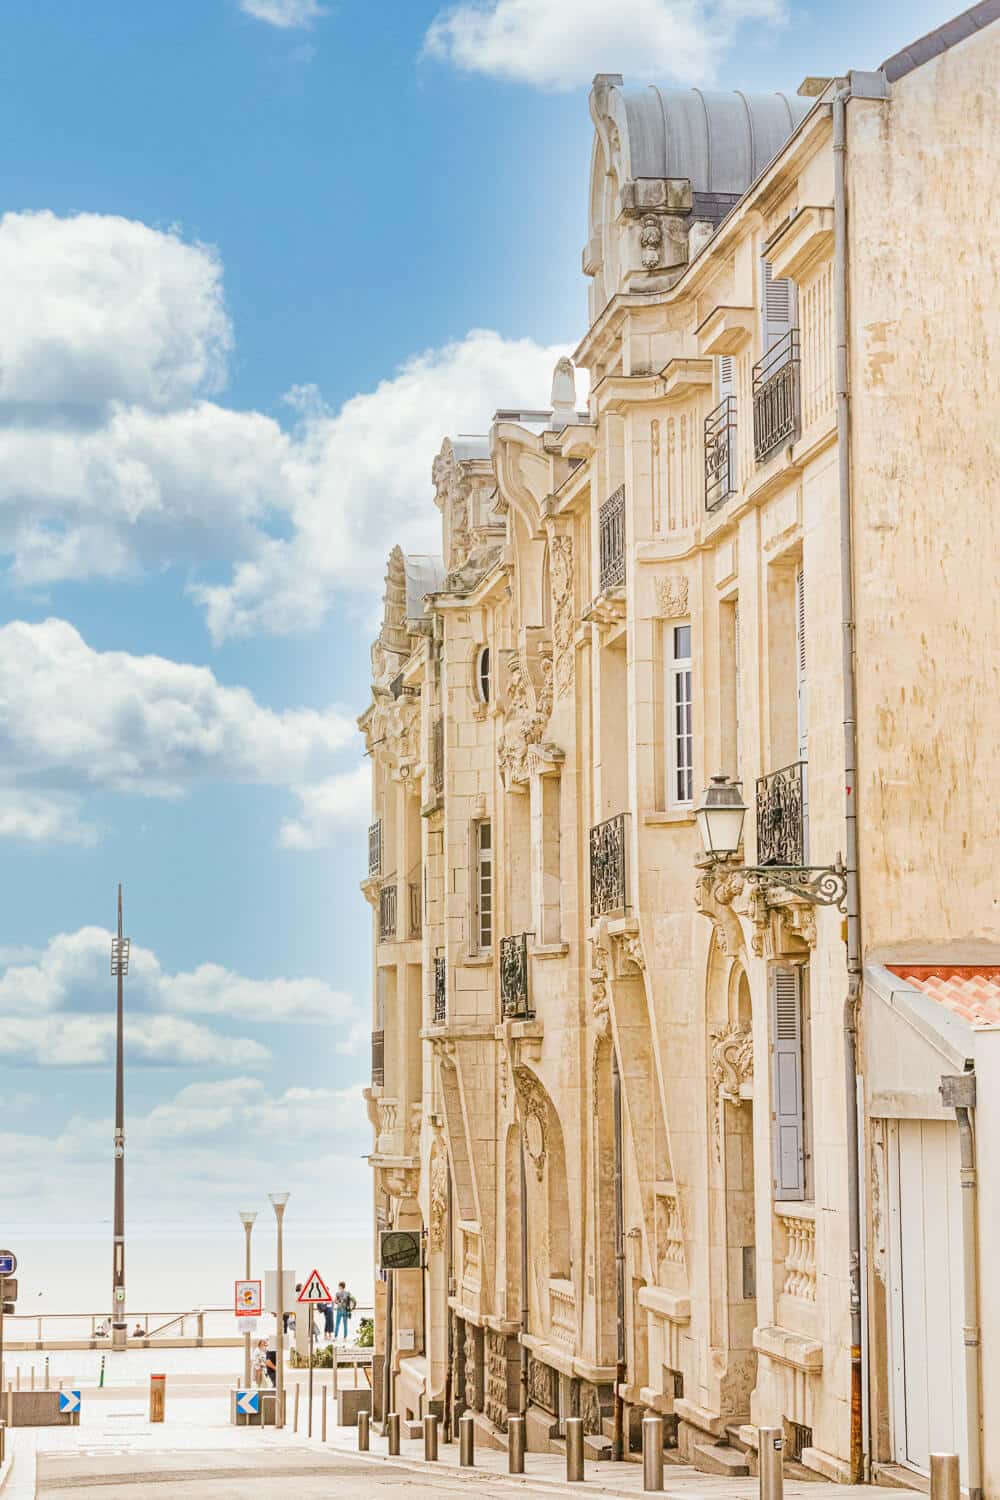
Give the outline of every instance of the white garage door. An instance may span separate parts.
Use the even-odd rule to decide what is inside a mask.
[[[962,1480],[966,1478],[965,1385],[962,1309],[962,1263],[959,1143],[957,1125],[930,1121],[898,1121],[891,1126],[893,1181],[891,1185],[892,1239],[892,1327],[894,1444],[896,1460],[927,1472],[930,1452],[957,1452],[961,1456]]]

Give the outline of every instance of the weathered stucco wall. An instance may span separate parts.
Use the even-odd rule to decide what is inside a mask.
[[[1000,26],[994,25],[895,83],[890,102],[849,104],[851,362],[859,684],[859,803],[866,948],[869,952],[972,938],[1000,939],[996,862],[1000,656],[1000,594],[996,586],[1000,452],[996,376],[1000,363],[1000,253],[997,241],[996,186],[1000,161]]]

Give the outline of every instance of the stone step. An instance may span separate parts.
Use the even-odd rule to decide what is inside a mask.
[[[741,1437],[741,1424],[729,1424],[725,1430],[725,1441],[728,1446],[745,1454],[751,1451],[751,1446]]]
[[[745,1454],[740,1450],[720,1444],[707,1443],[693,1444],[691,1455],[693,1467],[700,1472],[733,1477],[746,1476],[750,1473]]]

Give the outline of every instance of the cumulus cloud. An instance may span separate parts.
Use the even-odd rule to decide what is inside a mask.
[[[5,356],[0,365],[0,552],[15,583],[36,588],[65,580],[114,579],[175,566],[186,568],[214,638],[316,627],[340,590],[370,596],[380,590],[387,546],[396,540],[411,550],[436,551],[440,545],[439,519],[431,502],[430,465],[444,434],[485,430],[497,406],[544,405],[555,360],[564,350],[481,330],[410,359],[377,386],[333,410],[308,386],[289,393],[282,422],[261,412],[233,410],[219,401],[233,338],[222,297],[220,261],[212,249],[114,216],[7,213],[0,221],[0,306],[5,328]]]
[[[124,1036],[127,1057],[134,1063],[177,1066],[254,1067],[267,1062],[270,1050],[253,1039],[230,1037],[183,1018],[157,1015],[126,1018]],[[112,1015],[7,1016],[0,1038],[0,1059],[49,1067],[106,1065],[113,1061],[115,1052],[115,1022]]]
[[[252,979],[210,962],[188,972],[166,973],[153,950],[132,943],[129,970],[129,1013],[134,1029],[130,1042],[138,1057],[154,1059],[158,1045],[165,1047],[170,1060],[211,1061],[211,1054],[180,1058],[184,1049],[196,1052],[204,1038],[216,1036],[186,1019],[192,1015],[250,1023],[293,1023],[336,1026],[340,1034],[337,1051],[355,1051],[362,1035],[360,1012],[350,995],[315,977]],[[45,1025],[69,1030],[74,1017],[94,1026],[94,1013],[107,994],[111,932],[94,925],[54,936],[40,954],[5,963],[0,974],[0,1011],[13,1023],[23,1017],[39,1024],[39,1035],[45,1035]],[[16,1030],[19,1047],[27,1049],[32,1032]],[[65,1046],[79,1052],[85,1039],[74,1034]],[[243,1062],[260,1061],[265,1054],[258,1049],[245,1057]],[[103,1032],[93,1045],[101,1053],[106,1041]],[[92,1061],[100,1059],[82,1056],[67,1060]],[[229,1062],[241,1063],[236,1054]]]
[[[371,793],[370,767],[366,761],[354,771],[325,779],[307,787],[300,787],[297,793],[302,804],[302,816],[298,819],[289,819],[282,824],[279,841],[285,849],[314,850],[332,845],[338,833],[351,828],[364,826],[370,819]]]
[[[325,14],[325,8],[314,0],[240,0],[240,8],[248,15],[282,29],[309,26],[315,20]]]
[[[82,820],[81,794],[94,787],[153,797],[180,797],[199,784],[229,782],[288,787],[303,808],[292,838],[282,832],[282,843],[291,848],[323,848],[339,826],[359,821],[365,806],[366,769],[337,771],[338,761],[358,750],[353,718],[339,711],[287,710],[279,714],[261,705],[246,688],[222,685],[210,669],[153,656],[94,651],[69,622],[53,618],[39,623],[10,622],[0,632],[0,839],[93,842],[98,832]],[[351,796],[334,791],[343,782]]]
[[[597,72],[618,72],[642,79],[661,78],[703,83],[713,81],[721,53],[735,40],[741,21],[778,21],[784,13],[784,0],[616,0],[576,0],[570,11],[563,0],[463,0],[436,15],[425,37],[425,54],[467,71],[547,88],[566,89],[588,84]]]

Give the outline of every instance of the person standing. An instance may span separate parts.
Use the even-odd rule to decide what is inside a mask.
[[[317,1311],[323,1316],[323,1334],[327,1337],[332,1337],[334,1333],[334,1317],[333,1306],[331,1302],[325,1301],[317,1304]]]
[[[266,1338],[258,1340],[254,1350],[252,1362],[252,1383],[259,1388],[269,1381],[268,1368],[268,1348]]]
[[[350,1317],[356,1306],[356,1299],[348,1290],[345,1282],[341,1281],[338,1285],[338,1289],[334,1297],[335,1323],[334,1338],[339,1338],[343,1329],[343,1337],[346,1343],[349,1336],[349,1327]]]

